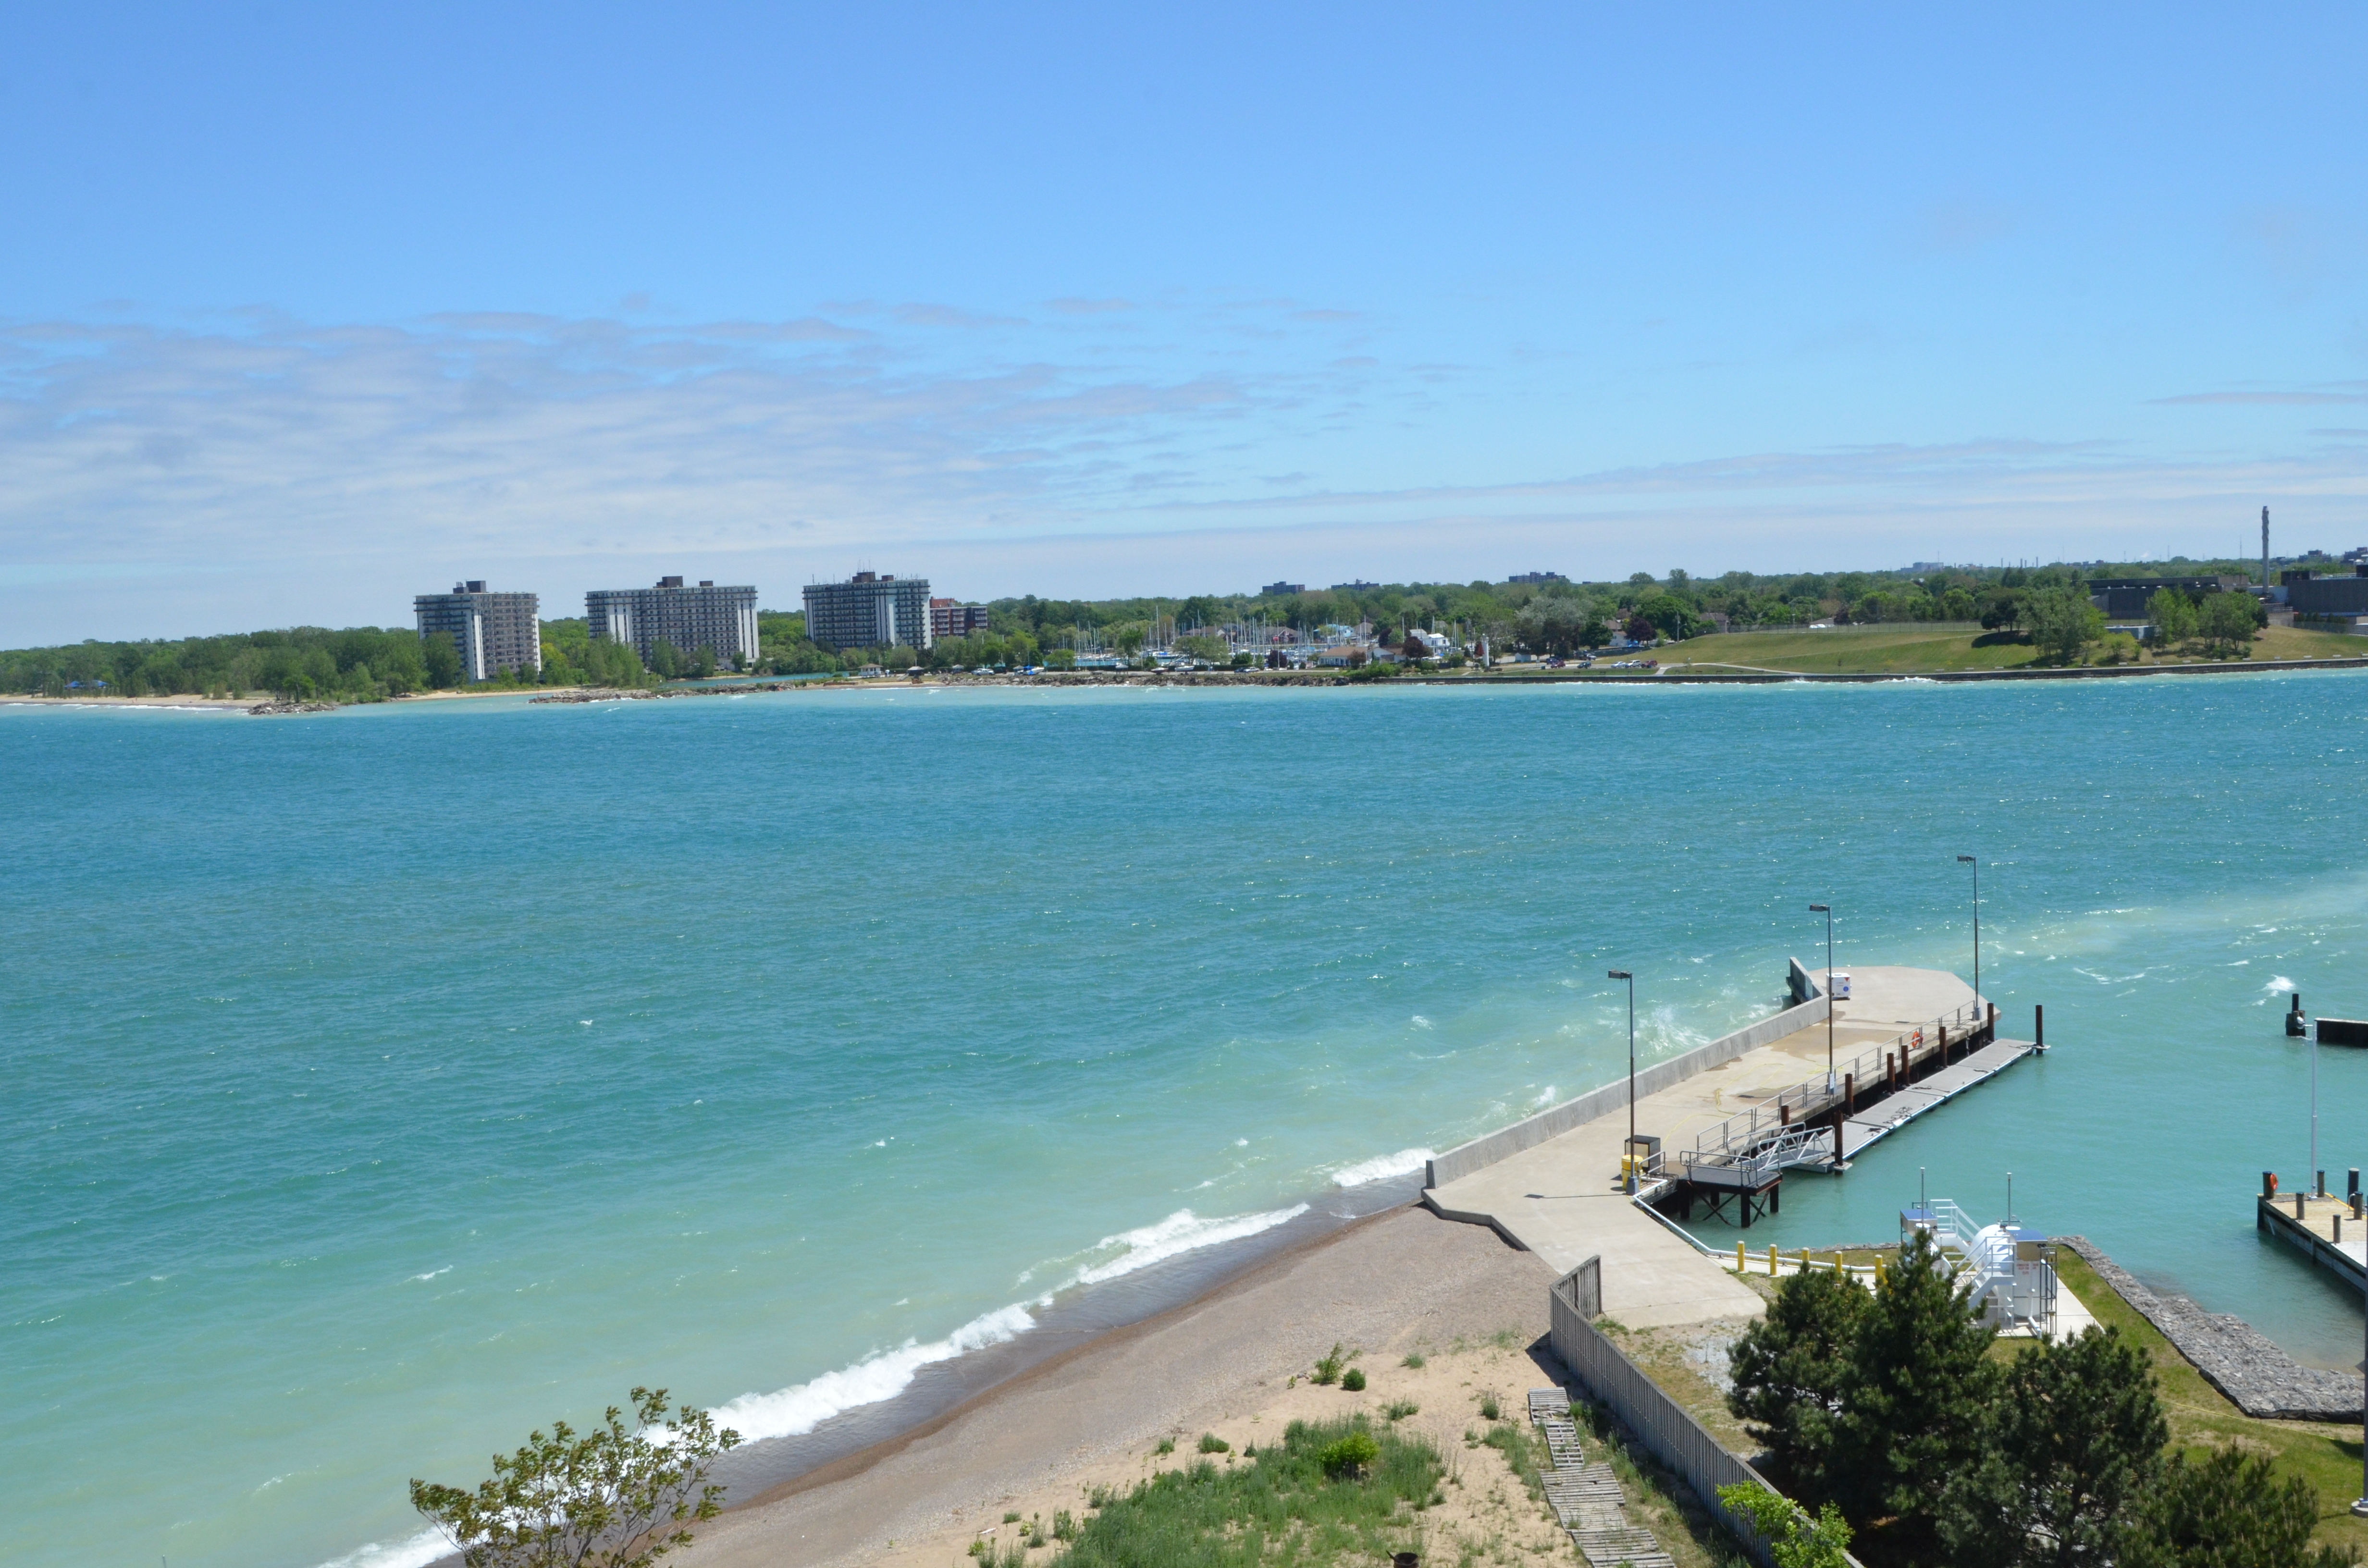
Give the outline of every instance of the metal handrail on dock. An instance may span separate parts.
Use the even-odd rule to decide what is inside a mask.
[[[1959,1041],[1969,1050],[1989,1021],[1979,998],[1922,1026],[1912,1026],[1888,1040],[1863,1049],[1847,1063],[1838,1063],[1830,1075],[1821,1074],[1782,1090],[1697,1134],[1689,1164],[1716,1166],[1765,1166],[1771,1171],[1788,1165],[1814,1163],[1816,1156],[1805,1157],[1804,1125],[1834,1111],[1858,1088],[1872,1086],[1891,1058],[1902,1083],[1911,1076],[1916,1067],[1939,1056],[1947,1029],[1960,1028]],[[1800,1145],[1791,1159],[1770,1159],[1787,1145]],[[1829,1146],[1822,1157],[1833,1158]]]

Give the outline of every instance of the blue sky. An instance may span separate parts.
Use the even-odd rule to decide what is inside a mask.
[[[1225,591],[1269,581],[1724,570],[2239,551],[2268,503],[2284,548],[2368,543],[2368,14],[2351,8],[2003,8],[1957,17],[1896,7],[1095,7],[93,6],[0,13],[0,642],[409,619],[409,595],[468,574],[542,592],[547,614],[664,572],[759,584],[768,606],[856,566],[919,574],[961,596]]]

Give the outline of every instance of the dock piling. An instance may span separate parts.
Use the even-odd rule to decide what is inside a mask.
[[[2316,1195],[2322,1198],[2328,1196],[2326,1181],[2326,1174],[2324,1170],[2320,1170],[2316,1173]]]
[[[1843,1074],[1846,1116],[1855,1116],[1855,1095],[1854,1074],[1847,1073]],[[2358,1171],[2352,1173],[2354,1192],[2358,1190]]]
[[[2277,1190],[2277,1179],[2274,1172],[2263,1171],[2261,1195],[2265,1199],[2273,1198]]]
[[[2044,1006],[2034,1004],[2034,1049],[2044,1053],[2046,1049],[2044,1039]]]
[[[2294,1217],[2298,1221],[2305,1219],[2305,1196],[2299,1192],[2294,1195]]]
[[[2348,1175],[2347,1198],[2357,1199],[2361,1192],[2361,1172],[2358,1167],[2349,1168]]]

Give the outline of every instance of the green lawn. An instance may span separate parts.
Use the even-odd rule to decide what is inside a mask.
[[[2211,1386],[2169,1343],[2077,1256],[2064,1248],[2056,1260],[2060,1278],[2102,1324],[2112,1324],[2144,1349],[2152,1361],[2176,1447],[2196,1452],[2234,1443],[2253,1454],[2268,1454],[2282,1472],[2305,1476],[2318,1494],[2321,1520],[2315,1540],[2368,1551],[2368,1522],[2351,1517],[2349,1507],[2362,1487],[2362,1432],[2358,1426],[2257,1420],[2247,1416]]]
[[[1664,670],[1687,663],[1712,673],[1723,665],[1816,674],[1858,673],[1912,674],[1940,671],[2019,668],[2035,664],[2037,651],[2010,632],[1985,632],[1976,626],[1905,623],[1816,631],[1753,631],[1701,637],[1662,648],[1655,653]],[[2255,660],[2368,656],[2368,638],[2272,627],[2257,635],[2252,655]],[[2157,663],[2150,653],[2142,662]]]

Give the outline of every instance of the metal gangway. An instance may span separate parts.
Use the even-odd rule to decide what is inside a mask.
[[[1798,1166],[1831,1167],[1839,1158],[1833,1131],[1803,1125],[1829,1116],[1859,1094],[1873,1096],[1880,1083],[1906,1083],[1917,1066],[1951,1049],[1972,1049],[1987,1025],[1984,1003],[1979,999],[1865,1048],[1833,1070],[1786,1088],[1697,1133],[1692,1150],[1681,1157],[1685,1178],[1705,1187],[1757,1191],[1782,1170]]]

